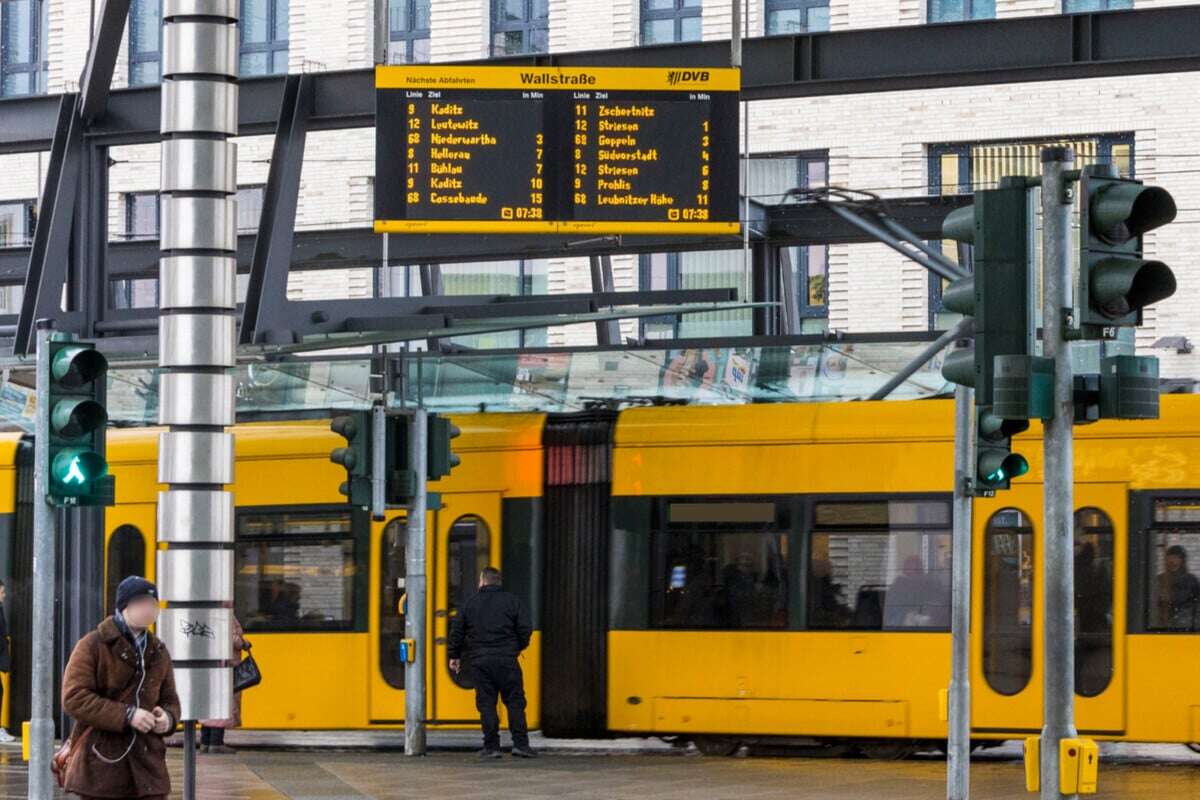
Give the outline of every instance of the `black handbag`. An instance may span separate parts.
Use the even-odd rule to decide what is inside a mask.
[[[262,680],[262,674],[255,660],[249,651],[251,646],[247,641],[246,646],[247,654],[233,669],[233,691],[236,693],[260,684]]]

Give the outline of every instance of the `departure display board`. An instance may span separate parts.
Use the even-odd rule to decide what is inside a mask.
[[[614,68],[381,66],[376,68],[376,137],[375,231],[381,233],[455,233],[738,234],[738,70],[726,68]]]

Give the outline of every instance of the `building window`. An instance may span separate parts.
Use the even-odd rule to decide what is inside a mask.
[[[929,7],[929,22],[951,22],[969,20],[994,19],[996,15],[995,0],[930,0]]]
[[[700,41],[702,37],[702,0],[641,0],[641,44],[652,44]]]
[[[829,0],[766,0],[766,35],[781,35],[829,31]]]
[[[237,521],[235,607],[237,617],[247,631],[332,631],[357,629],[365,616],[358,599],[365,598],[366,570],[358,569],[356,556],[365,557],[354,533],[350,510],[337,508],[326,510],[246,511],[239,513]]]
[[[240,69],[242,77],[275,74],[286,74],[288,70],[289,0],[241,0],[241,25]]]
[[[426,63],[430,61],[431,26],[430,21],[431,0],[390,0],[389,21],[389,63],[395,64],[412,63]]]
[[[41,94],[46,92],[48,65],[46,60],[48,35],[48,0],[3,0],[0,4],[0,96],[7,97]]]
[[[930,193],[947,195],[972,193],[977,190],[998,187],[1001,178],[1016,175],[1039,175],[1041,170],[1040,153],[1044,146],[1060,144],[1074,149],[1076,166],[1080,168],[1093,164],[1112,164],[1123,177],[1134,177],[1134,139],[1132,133],[1019,142],[942,144],[931,147],[929,153]],[[942,295],[946,281],[931,273],[929,277],[929,324],[932,329],[948,329],[956,323],[959,315],[946,311],[942,303]],[[952,260],[960,260],[958,243],[946,239],[942,244],[943,253]]]
[[[948,502],[937,500],[920,501],[873,501],[823,502],[814,505],[812,533],[809,540],[809,629],[905,630],[949,630],[950,619],[951,514]]]
[[[640,259],[640,287],[643,291],[675,289],[736,288],[742,300],[748,297],[742,251],[735,250],[642,255]],[[828,172],[827,152],[759,155],[748,159],[748,191],[752,199],[768,205],[783,203],[791,190],[817,188],[826,185]],[[796,305],[801,321],[801,332],[812,333],[825,331],[828,314],[827,289],[828,245],[789,248]],[[651,339],[750,335],[752,319],[747,311],[688,314],[682,318],[664,317],[645,318],[640,324],[644,338]]]
[[[532,53],[543,53],[548,51],[549,14],[548,9],[548,0],[492,0],[492,56]]]
[[[1134,5],[1133,0],[1063,0],[1063,12],[1067,14],[1126,9],[1132,9]]]
[[[0,202],[0,247],[26,247],[31,246],[35,228],[36,217],[35,213],[36,201],[31,200]]]
[[[263,202],[265,187],[261,185],[239,186],[236,197],[237,209],[237,227],[238,233],[254,233],[258,230],[263,208]]]
[[[161,54],[162,0],[133,0],[130,6],[129,19],[129,86],[149,85],[157,83],[161,80]]]
[[[125,194],[125,240],[150,240],[159,238],[160,222],[160,197],[158,192],[134,192]]]

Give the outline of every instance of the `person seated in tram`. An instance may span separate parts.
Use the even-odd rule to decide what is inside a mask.
[[[1200,620],[1200,580],[1188,570],[1186,549],[1180,545],[1172,545],[1166,549],[1164,571],[1157,576],[1156,589],[1156,619],[1157,627],[1174,630],[1197,631]]]

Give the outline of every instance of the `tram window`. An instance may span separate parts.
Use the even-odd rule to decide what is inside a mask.
[[[1028,684],[1032,673],[1033,561],[1033,529],[1029,518],[1019,510],[1008,508],[995,512],[989,520],[985,534],[983,664],[984,676],[991,688],[1002,695],[1016,695]]]
[[[951,543],[949,505],[942,501],[877,501],[869,502],[825,502],[816,504],[814,511],[815,528],[810,538],[807,614],[809,629],[906,630],[945,630],[949,628]]]
[[[487,525],[479,517],[465,516],[455,521],[451,528],[448,543],[447,573],[448,615],[452,621],[462,604],[477,591],[480,572],[490,564],[491,538]],[[452,680],[461,688],[474,689],[470,669],[461,669],[458,673],[450,673]]]
[[[783,532],[748,532],[693,530],[660,533],[655,536],[654,592],[651,607],[651,626],[658,628],[725,629],[761,629],[786,628],[788,623],[788,538]]]
[[[115,530],[109,540],[106,562],[106,582],[105,607],[110,612],[115,610],[116,592],[118,585],[123,578],[132,575],[144,575],[146,564],[146,539],[139,529],[131,525],[123,525]]]
[[[400,645],[405,633],[405,617],[400,612],[400,604],[404,591],[404,582],[406,574],[405,552],[406,520],[394,518],[382,531],[379,624],[380,671],[386,683],[394,689],[404,689],[405,662],[400,658]]]
[[[1200,579],[1196,574],[1195,562],[1200,556],[1200,500],[1162,500],[1155,503],[1153,527],[1148,536],[1150,578],[1148,582],[1149,600],[1147,604],[1147,630],[1163,632],[1200,632]]]
[[[240,513],[237,523],[235,607],[238,617],[247,631],[321,630],[349,630],[354,626],[356,572],[355,551],[350,512],[337,510]]]
[[[1075,512],[1074,539],[1074,568],[1076,621],[1075,628],[1075,688],[1079,695],[1089,697],[1100,695],[1110,683],[1113,667],[1112,616],[1113,590],[1113,525],[1108,515],[1098,508],[1084,508]]]

